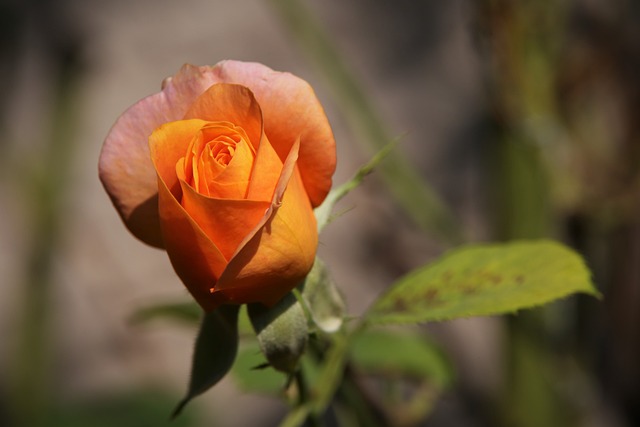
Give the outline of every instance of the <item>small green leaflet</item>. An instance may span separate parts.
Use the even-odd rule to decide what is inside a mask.
[[[300,297],[304,302],[303,306],[308,310],[313,324],[325,333],[336,333],[342,326],[346,310],[345,303],[339,291],[330,276],[328,270],[323,262],[317,257],[314,265],[302,284],[298,288]]]
[[[351,366],[359,373],[374,380],[368,390],[369,394],[398,425],[417,425],[432,411],[437,398],[453,381],[453,367],[440,349],[415,330],[412,331],[408,328],[389,330],[375,329],[363,330],[352,337],[349,350]]]
[[[239,306],[229,305],[225,305],[205,315],[196,341],[193,355],[191,376],[187,394],[177,406],[172,415],[172,419],[180,414],[185,405],[194,397],[204,392],[221,380],[231,368],[236,357],[238,346],[238,316]]]
[[[518,310],[535,306],[578,292],[599,296],[591,280],[589,271],[580,255],[560,243],[543,240],[539,241],[524,241],[501,244],[471,245],[458,248],[448,253],[432,264],[418,268],[396,282],[373,305],[366,316],[368,322],[375,324],[403,324],[445,320],[464,317],[512,313]]]
[[[136,311],[131,318],[131,323],[142,323],[161,318],[176,320],[189,324],[198,324],[204,313],[201,307],[196,302],[178,302],[176,303],[170,303],[155,305],[143,308]]]
[[[381,150],[366,164],[360,168],[350,180],[335,188],[330,191],[322,205],[315,209],[315,214],[317,221],[318,233],[331,221],[334,205],[351,191],[360,185],[366,176],[371,173],[374,169],[389,153],[396,146],[396,141],[388,144]]]
[[[352,363],[360,370],[385,375],[395,380],[399,377],[409,377],[429,382],[439,389],[443,389],[451,384],[453,380],[453,368],[441,350],[422,336],[410,331],[393,331],[374,329],[368,329],[353,336],[350,341],[349,352]]]

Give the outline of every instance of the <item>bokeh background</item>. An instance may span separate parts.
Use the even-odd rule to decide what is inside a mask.
[[[160,82],[186,63],[213,64],[225,58],[261,62],[275,69],[293,72],[313,84],[337,136],[339,164],[334,182],[343,182],[386,142],[400,139],[392,158],[339,206],[343,213],[321,236],[320,253],[347,299],[350,312],[357,315],[393,280],[458,243],[546,237],[561,239],[585,255],[604,298],[600,301],[579,296],[516,316],[463,320],[430,326],[423,331],[444,347],[457,372],[455,384],[439,398],[430,415],[420,426],[640,426],[640,25],[640,6],[631,0],[477,0],[228,1],[194,0],[2,0],[0,12],[0,425],[12,427],[69,426],[164,426],[187,381],[195,328],[163,320],[135,326],[129,321],[136,309],[153,303],[188,300],[164,253],[136,241],[124,228],[97,179],[97,161],[102,141],[116,118],[132,103],[159,90]],[[242,393],[229,378],[194,402],[174,426],[276,426],[286,409],[279,400]]]

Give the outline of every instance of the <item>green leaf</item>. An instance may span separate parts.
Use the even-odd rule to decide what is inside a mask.
[[[394,331],[367,330],[354,336],[351,341],[349,350],[351,359],[357,368],[366,372],[395,377],[411,377],[426,381],[441,390],[451,384],[453,377],[452,367],[442,351],[424,337],[405,331],[400,332]]]
[[[402,324],[443,320],[463,317],[509,313],[522,309],[540,305],[576,292],[598,295],[590,279],[590,273],[583,260],[577,253],[563,245],[552,241],[524,241],[504,244],[470,245],[453,250],[431,265],[419,268],[400,279],[374,303],[367,315],[367,320],[372,323]]]
[[[351,191],[359,186],[367,175],[369,175],[374,169],[391,151],[396,145],[396,140],[384,146],[369,162],[360,168],[350,180],[335,188],[330,191],[322,205],[315,209],[315,214],[317,221],[318,233],[331,221],[334,205]]]
[[[156,305],[137,310],[131,317],[131,322],[136,323],[142,323],[161,318],[165,318],[173,320],[177,320],[189,324],[196,324],[201,321],[204,312],[200,306],[194,302],[186,302],[182,303],[172,303]]]
[[[247,345],[243,345],[232,368],[231,372],[239,388],[244,391],[249,392],[254,392],[271,395],[277,395],[282,394],[286,380],[284,375],[270,367],[266,367],[262,369],[257,369],[267,361],[256,342]]]
[[[356,334],[350,342],[350,359],[357,372],[368,376],[369,391],[396,425],[416,425],[432,411],[437,398],[453,382],[453,369],[442,351],[417,333],[405,330],[401,331],[375,330],[366,330]]]
[[[270,364],[277,370],[288,373],[294,372],[297,367],[298,361],[304,351],[308,335],[308,326],[304,311],[294,295],[290,292],[275,305],[270,308],[258,303],[248,305],[248,314],[257,336],[260,347]]]
[[[238,346],[238,331],[237,327],[239,306],[231,305],[224,305],[219,308],[205,315],[196,341],[193,355],[191,376],[187,394],[174,410],[172,417],[175,418],[192,398],[204,392],[221,380],[231,368],[236,357]]]
[[[313,267],[307,276],[301,288],[300,294],[306,306],[309,310],[311,318],[316,326],[323,331],[327,333],[333,333],[339,330],[342,325],[345,312],[345,304],[343,299],[331,278],[325,264],[317,257]]]

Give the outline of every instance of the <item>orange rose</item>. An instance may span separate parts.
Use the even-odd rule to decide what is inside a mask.
[[[323,110],[310,86],[292,74],[276,72],[260,64],[225,61],[213,67],[184,66],[177,75],[165,81],[161,92],[139,101],[120,117],[105,140],[99,163],[100,178],[126,225],[133,234],[148,244],[166,249],[175,271],[201,306],[208,311],[224,303],[236,304],[258,302],[270,305],[276,302],[305,277],[313,264],[318,240],[313,209],[323,201],[331,187],[331,178],[335,168],[335,144],[330,127]]]

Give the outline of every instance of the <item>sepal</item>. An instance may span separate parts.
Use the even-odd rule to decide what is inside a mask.
[[[259,303],[249,304],[248,309],[249,317],[257,336],[260,348],[270,365],[279,371],[291,374],[296,370],[300,358],[304,352],[308,335],[308,326],[304,312],[300,304],[292,293],[288,294],[272,307],[267,307]]]
[[[218,309],[205,314],[196,340],[192,363],[191,376],[186,396],[179,402],[172,415],[172,419],[177,416],[191,399],[209,389],[221,380],[231,368],[236,357],[238,346],[238,318],[239,306],[231,305],[223,305]]]
[[[298,288],[304,303],[309,310],[309,314],[315,326],[326,333],[334,333],[339,330],[342,326],[346,310],[346,306],[343,298],[330,276],[325,264],[317,257],[314,265],[304,282]]]

